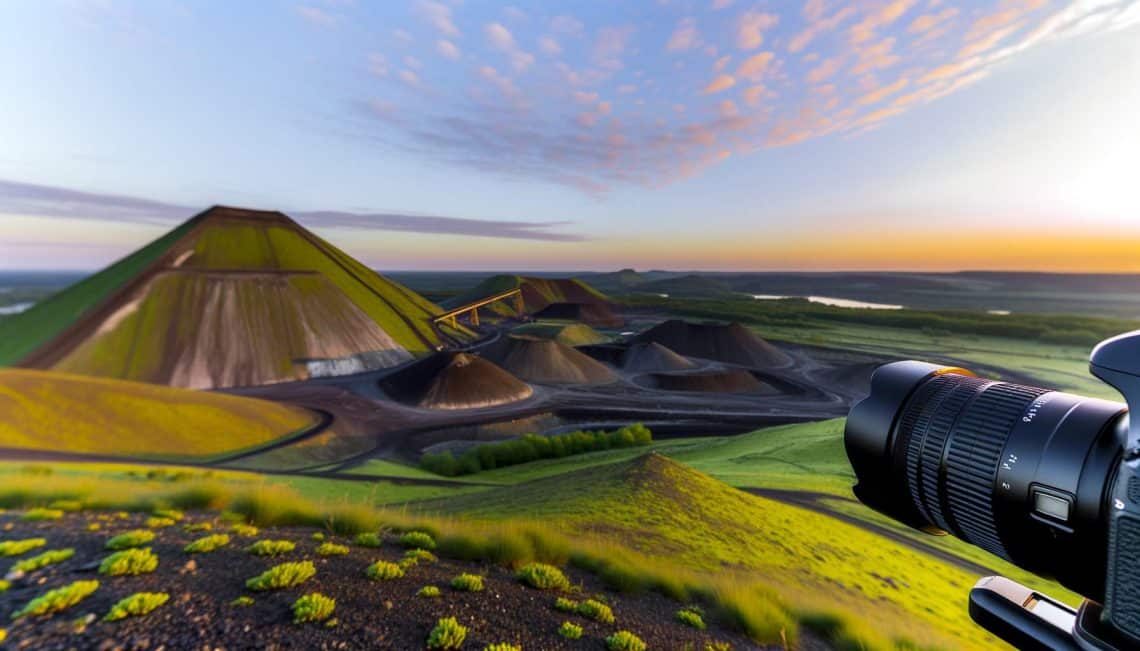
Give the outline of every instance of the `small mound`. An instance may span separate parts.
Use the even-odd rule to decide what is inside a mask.
[[[556,341],[523,336],[509,336],[499,348],[496,359],[504,369],[527,381],[548,384],[603,384],[616,381],[617,377],[608,367],[581,352]]]
[[[590,326],[583,323],[562,324],[550,323],[529,323],[513,329],[512,334],[537,337],[537,338],[554,340],[566,345],[575,347],[589,345],[608,343],[610,338],[600,333]]]
[[[398,401],[425,408],[449,410],[468,409],[495,406],[529,398],[533,393],[533,389],[510,373],[484,358],[466,353],[440,353],[411,366],[381,382],[381,389]]]
[[[643,342],[631,345],[622,356],[622,366],[626,371],[640,372],[663,371],[678,371],[696,368],[696,364],[666,347],[656,342]]]
[[[654,385],[661,390],[712,393],[758,393],[770,388],[746,370],[739,369],[721,371],[696,373],[655,373],[650,375]]]
[[[564,320],[577,321],[591,326],[604,327],[620,327],[625,321],[613,313],[607,304],[595,302],[586,303],[556,302],[549,305],[534,314],[535,319]]]
[[[792,361],[788,355],[738,323],[727,324],[711,323],[692,323],[679,320],[668,320],[638,335],[633,341],[646,343],[656,342],[684,356],[701,358],[759,368],[770,368],[786,366]]]

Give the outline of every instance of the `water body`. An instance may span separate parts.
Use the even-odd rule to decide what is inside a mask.
[[[1010,310],[987,310],[987,314],[994,315],[1000,315],[1005,316],[1013,314]]]
[[[35,304],[31,302],[22,302],[4,306],[0,306],[0,316],[2,316],[18,314],[25,311]]]
[[[778,300],[794,298],[806,299],[810,302],[820,304],[836,307],[859,309],[892,310],[899,310],[904,309],[903,305],[890,304],[869,302],[850,299],[811,295],[807,296],[792,296],[757,294],[753,294],[752,297],[757,300]]]

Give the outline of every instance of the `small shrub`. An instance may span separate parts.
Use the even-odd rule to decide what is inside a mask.
[[[21,519],[25,521],[38,521],[57,520],[62,518],[64,514],[63,510],[44,508],[35,508],[27,511],[22,515]]]
[[[11,571],[28,572],[34,571],[45,567],[62,562],[71,558],[75,554],[74,549],[68,548],[69,549],[49,550],[35,556],[17,562],[11,567]]]
[[[78,603],[96,591],[99,586],[99,581],[92,580],[90,581],[78,581],[52,590],[30,601],[20,610],[13,614],[13,619],[30,615],[35,616],[43,616],[63,611]]]
[[[67,512],[80,512],[84,507],[83,502],[76,500],[60,499],[62,500],[56,500],[49,504],[49,508]]]
[[[399,539],[399,544],[404,547],[428,550],[434,550],[436,547],[436,542],[430,534],[419,531],[411,531],[403,534]]]
[[[183,526],[183,530],[189,533],[209,531],[213,531],[213,524],[209,522],[202,522],[200,523],[191,523]]]
[[[176,521],[174,519],[161,517],[150,517],[145,522],[145,526],[152,529],[164,528],[169,527],[174,525]]]
[[[576,612],[585,617],[601,623],[612,624],[615,620],[612,610],[609,606],[594,599],[588,599],[578,604]]]
[[[246,607],[254,604],[255,600],[251,597],[247,595],[242,595],[230,602],[230,606],[242,607]]]
[[[581,638],[583,632],[583,628],[568,621],[564,621],[558,630],[558,634],[564,638],[574,640]]]
[[[329,542],[324,542],[317,548],[316,553],[322,556],[332,556],[347,555],[350,551],[348,546]]]
[[[260,540],[247,547],[246,551],[253,555],[262,556],[278,556],[295,550],[295,543],[287,540],[267,540]]]
[[[208,553],[230,544],[230,537],[226,534],[212,534],[193,541],[184,547],[185,553]]]
[[[33,549],[45,546],[47,541],[43,538],[31,538],[29,539],[0,541],[0,556],[7,557],[21,555]]]
[[[519,570],[517,576],[520,581],[531,587],[543,590],[560,590],[564,591],[570,589],[570,582],[560,569],[551,565],[540,563],[530,563]]]
[[[111,576],[136,575],[153,572],[157,567],[159,558],[148,547],[139,549],[129,549],[113,553],[104,559],[99,566],[98,573]]]
[[[2,579],[0,579],[0,593],[6,592],[11,586],[11,581]]]
[[[423,562],[434,563],[439,559],[431,552],[424,549],[409,549],[404,554],[404,559],[413,559],[418,562]]]
[[[102,525],[97,522],[91,522],[86,525],[85,530],[91,532],[99,531],[102,529]]]
[[[397,564],[400,568],[406,572],[410,570],[417,565],[418,561],[414,558],[402,558]]]
[[[155,532],[147,530],[131,530],[113,537],[106,542],[105,548],[109,550],[120,550],[143,546],[153,541],[155,537]]]
[[[260,532],[259,528],[252,525],[239,523],[231,526],[230,531],[240,537],[245,537],[250,538],[258,536]]]
[[[176,521],[181,521],[184,517],[184,512],[174,509],[157,509],[152,511],[152,515],[159,518],[164,518]]]
[[[467,627],[460,625],[454,617],[440,618],[427,639],[427,649],[459,650],[465,640],[467,633]]]
[[[418,596],[429,598],[437,598],[441,596],[441,590],[437,586],[431,585],[422,587],[417,593]]]
[[[631,632],[625,630],[621,630],[613,634],[605,639],[608,651],[646,651],[647,645],[637,636]]]
[[[294,623],[321,622],[329,619],[335,610],[335,600],[319,593],[309,593],[297,599],[292,606],[294,617]]]
[[[483,651],[522,651],[522,646],[503,642],[488,645],[484,647]]]
[[[479,592],[483,590],[483,576],[464,573],[453,578],[450,583],[451,587],[457,590],[471,592]]]
[[[372,564],[366,569],[365,573],[367,577],[373,580],[391,580],[400,578],[404,576],[404,569],[397,564],[381,560]]]
[[[382,539],[379,534],[372,532],[366,532],[355,535],[354,543],[359,546],[375,548],[382,546]]]
[[[247,580],[246,588],[256,591],[261,591],[293,587],[301,584],[316,575],[316,569],[311,561],[283,563],[270,568],[256,577]]]
[[[678,611],[675,616],[680,622],[698,630],[705,630],[706,625],[701,614],[691,609],[686,608]]]
[[[107,621],[117,621],[129,617],[146,615],[166,603],[169,599],[169,594],[163,593],[139,592],[122,599],[114,605],[103,619]]]
[[[560,597],[555,600],[554,609],[564,612],[576,613],[578,610],[579,602],[566,598]]]
[[[314,532],[311,536],[312,540],[319,542],[322,542],[326,540],[326,536],[323,532]]]

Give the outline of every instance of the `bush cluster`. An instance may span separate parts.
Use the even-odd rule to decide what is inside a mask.
[[[136,575],[153,572],[157,567],[159,558],[148,547],[129,549],[112,553],[101,562],[98,569],[99,574],[113,576]]]
[[[335,610],[335,600],[319,593],[309,593],[297,599],[292,606],[294,617],[294,623],[321,622],[328,620]]]
[[[213,524],[209,522],[202,522],[200,523],[190,523],[183,526],[183,530],[189,533],[204,532],[213,530]]]
[[[258,536],[261,531],[255,526],[247,524],[238,523],[231,526],[230,531],[238,536],[250,538]]]
[[[391,562],[380,560],[368,566],[365,571],[366,576],[373,580],[391,580],[400,578],[404,576],[404,569],[397,564]]]
[[[147,530],[131,530],[115,536],[108,540],[105,546],[106,549],[114,551],[143,546],[153,541],[155,537],[155,532]]]
[[[157,516],[151,516],[145,522],[145,526],[152,529],[163,528],[169,527],[174,525],[176,521],[174,519]]]
[[[581,638],[583,632],[583,628],[566,620],[558,629],[558,634],[564,638],[574,640]]]
[[[63,510],[44,508],[34,508],[25,512],[21,519],[25,521],[36,521],[57,520],[62,518],[64,514]]]
[[[431,552],[424,549],[409,549],[404,554],[404,559],[413,559],[417,562],[422,561],[428,563],[434,563],[439,559]]]
[[[459,649],[465,640],[467,633],[467,627],[460,625],[454,617],[440,618],[429,634],[427,641],[427,649],[433,649],[450,650]]]
[[[522,646],[510,643],[503,642],[497,643],[490,644],[484,647],[482,651],[522,651]]]
[[[116,621],[134,616],[141,616],[149,613],[166,603],[169,599],[169,593],[138,592],[122,599],[114,604],[103,620],[108,621]]]
[[[295,543],[287,540],[272,540],[267,539],[257,541],[245,549],[252,555],[263,556],[276,556],[291,552],[295,549]]]
[[[29,615],[36,616],[42,616],[60,612],[78,603],[96,591],[99,586],[99,581],[92,580],[90,581],[78,581],[52,590],[32,600],[20,610],[13,614],[13,620]]]
[[[433,550],[437,547],[434,539],[430,534],[420,531],[410,531],[401,535],[399,539],[399,544],[404,547],[426,550]]]
[[[330,556],[347,555],[350,551],[348,546],[338,544],[331,542],[325,542],[317,547],[316,554],[323,556]]]
[[[598,431],[579,431],[547,436],[529,434],[517,439],[471,447],[457,457],[449,451],[436,454],[427,454],[420,458],[420,466],[427,471],[446,476],[459,476],[543,459],[558,458],[595,451],[648,445],[652,440],[651,430],[641,424],[634,424],[610,432]]]
[[[450,583],[451,587],[457,590],[471,592],[478,592],[483,590],[483,576],[464,573],[453,578]]]
[[[676,614],[676,617],[680,622],[698,630],[704,630],[706,625],[700,612],[689,608],[679,610]]]
[[[256,591],[261,591],[288,588],[302,584],[316,574],[316,569],[311,561],[283,563],[270,568],[256,577],[247,580],[246,588]]]
[[[32,557],[27,558],[17,562],[12,566],[11,571],[24,572],[30,572],[70,559],[75,553],[74,549],[68,548],[67,549],[49,550]]]
[[[441,596],[441,590],[437,586],[431,585],[422,587],[417,593],[417,596],[429,598],[437,598]]]
[[[609,624],[614,623],[615,619],[611,608],[607,605],[596,600],[588,599],[577,605],[576,612],[580,615],[598,622]]]
[[[170,519],[176,521],[181,521],[185,516],[183,512],[175,509],[157,509],[152,511],[152,515],[156,517]]]
[[[554,566],[542,563],[530,563],[521,568],[517,575],[520,581],[531,587],[543,590],[560,590],[564,591],[570,589],[570,582],[562,571]]]
[[[33,549],[46,545],[46,539],[42,538],[31,538],[29,539],[0,541],[0,556],[7,557],[21,555]]]
[[[382,546],[382,538],[378,533],[372,532],[366,532],[355,535],[354,544],[366,547],[377,548]]]
[[[225,546],[230,543],[230,537],[226,534],[213,534],[198,539],[185,546],[184,551],[187,553],[208,553]]]
[[[629,631],[621,630],[607,637],[605,641],[609,651],[646,651],[647,647],[646,643],[636,635]]]

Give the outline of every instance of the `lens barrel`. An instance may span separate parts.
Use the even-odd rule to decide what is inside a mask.
[[[1108,493],[1127,432],[1126,408],[1123,404],[981,378],[961,369],[910,361],[884,365],[874,373],[870,395],[850,411],[845,434],[846,448],[859,482],[853,490],[861,501],[884,514],[927,532],[947,532],[1035,573],[1050,576],[1087,597],[1099,600],[1104,592]]]

